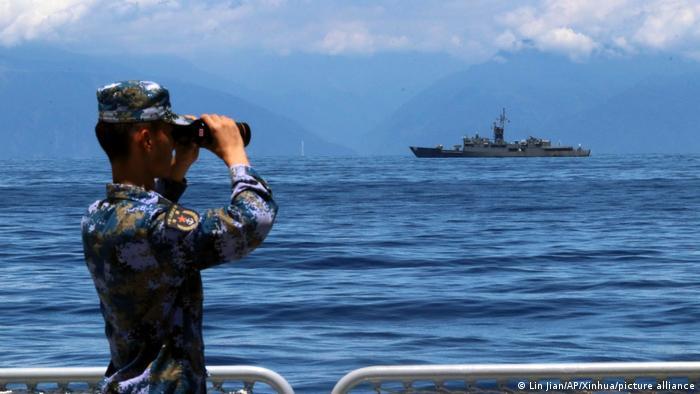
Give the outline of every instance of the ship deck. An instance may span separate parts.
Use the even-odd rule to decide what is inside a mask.
[[[578,149],[574,149],[571,147],[555,147],[520,149],[521,150],[501,147],[478,147],[468,150],[458,150],[418,147],[411,146],[410,148],[416,157],[423,158],[436,158],[461,157],[465,158],[482,157],[586,157],[590,156],[590,150]]]

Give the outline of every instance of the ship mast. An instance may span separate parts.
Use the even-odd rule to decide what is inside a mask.
[[[502,112],[493,124],[494,140],[495,143],[504,143],[504,132],[505,124],[510,120],[506,118],[505,109],[503,107]]]

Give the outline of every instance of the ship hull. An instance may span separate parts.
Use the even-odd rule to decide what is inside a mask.
[[[530,147],[522,149],[511,149],[504,147],[490,147],[476,148],[461,150],[450,150],[434,148],[418,147],[409,147],[416,157],[423,158],[449,158],[456,157],[460,158],[477,157],[586,157],[590,156],[590,150],[580,149],[575,149],[571,147],[556,147],[548,148]]]

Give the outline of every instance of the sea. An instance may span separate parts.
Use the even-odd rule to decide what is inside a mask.
[[[700,360],[700,155],[595,155],[585,158],[420,159],[412,157],[251,157],[252,164],[271,186],[280,211],[266,242],[246,258],[203,271],[205,352],[207,365],[253,365],[272,369],[286,378],[298,393],[328,393],[339,379],[356,368],[374,365]],[[108,366],[109,353],[96,293],[83,259],[79,220],[90,203],[103,197],[111,175],[105,158],[0,160],[0,368],[21,367]],[[189,186],[180,203],[197,210],[226,206],[231,192],[226,166],[207,151],[188,173]]]

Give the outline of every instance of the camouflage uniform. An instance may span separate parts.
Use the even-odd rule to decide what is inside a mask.
[[[186,183],[157,178],[154,191],[127,184],[107,184],[107,198],[92,203],[82,221],[83,244],[86,262],[96,287],[110,347],[111,361],[105,375],[104,392],[131,393],[151,392],[186,393],[207,392],[202,335],[202,286],[200,270],[242,257],[260,245],[272,227],[277,211],[270,189],[251,167],[241,165],[230,166],[232,192],[230,204],[222,208],[208,210],[201,215],[176,203],[186,188]],[[128,118],[120,113],[120,122]]]

